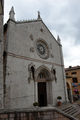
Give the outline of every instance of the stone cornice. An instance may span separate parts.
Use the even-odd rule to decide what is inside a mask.
[[[24,56],[19,55],[9,52],[6,54],[9,56],[15,57],[20,59],[29,60],[30,61],[42,63],[51,65],[60,66],[64,67],[64,65],[59,64],[55,63],[42,60],[37,59]]]

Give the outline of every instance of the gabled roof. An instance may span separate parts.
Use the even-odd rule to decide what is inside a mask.
[[[14,23],[18,24],[31,23],[42,22],[42,23],[46,28],[51,35],[54,40],[55,40],[58,45],[62,46],[60,42],[57,40],[56,39],[48,28],[45,24],[42,19],[38,19],[28,20],[19,21],[15,21],[11,19],[10,19],[6,22],[9,23],[11,21],[16,22]]]

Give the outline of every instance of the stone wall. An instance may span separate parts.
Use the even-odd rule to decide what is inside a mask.
[[[61,114],[58,110],[52,109],[54,110],[48,109],[43,109],[41,110],[37,108],[36,110],[36,108],[33,110],[34,109],[30,110],[25,111],[27,110],[23,111],[25,110],[21,111],[17,110],[19,111],[10,111],[8,110],[4,112],[0,113],[0,120],[4,120],[2,119],[7,120],[5,119],[10,120],[75,120],[75,119],[69,116],[65,115],[62,113]]]

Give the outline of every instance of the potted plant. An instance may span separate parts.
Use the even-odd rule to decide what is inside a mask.
[[[58,106],[61,106],[62,102],[61,103],[62,97],[60,96],[57,97],[57,102]]]
[[[37,107],[35,106],[39,106],[39,103],[38,102],[34,102],[33,105],[33,106]]]

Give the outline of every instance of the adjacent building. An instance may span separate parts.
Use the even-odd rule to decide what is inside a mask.
[[[79,99],[80,97],[80,66],[73,66],[75,67],[69,66],[70,67],[65,69],[66,74],[67,86],[68,96],[70,101],[73,100],[74,100],[74,101]]]

